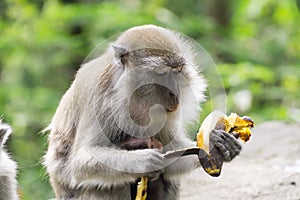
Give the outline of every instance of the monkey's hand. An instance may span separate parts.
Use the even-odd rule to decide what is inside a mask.
[[[202,167],[206,172],[212,176],[219,176],[221,172],[222,166],[224,161],[227,162],[231,161],[233,158],[239,154],[241,150],[241,146],[239,142],[229,133],[226,132],[222,130],[215,130],[215,129],[211,131],[210,135],[209,148],[210,146],[209,153],[206,153],[206,151],[202,149],[199,150],[198,157]]]
[[[151,179],[154,179],[158,177],[163,171],[163,170],[165,163],[165,159],[161,153],[156,149],[141,149],[143,150],[139,150],[131,151],[131,152],[137,155],[139,161],[134,166],[137,168],[135,169],[139,177],[141,177],[145,176]]]
[[[229,162],[230,161],[240,153],[241,149],[241,145],[238,141],[233,135],[222,130],[217,130],[213,129],[210,135],[210,147],[212,147],[212,148],[209,153],[210,157],[215,157],[223,159],[221,160],[227,162]]]
[[[219,176],[221,172],[222,165],[224,161],[226,162],[231,161],[234,157],[238,155],[241,150],[241,146],[236,139],[241,138],[245,142],[250,139],[251,134],[250,129],[255,125],[252,119],[248,117],[240,117],[234,113],[228,117],[220,111],[214,111],[206,117],[201,126],[197,135],[197,146],[203,149],[199,151],[199,159],[202,166],[205,171],[212,176]]]

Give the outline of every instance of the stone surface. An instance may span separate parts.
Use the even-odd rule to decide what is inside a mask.
[[[264,200],[300,200],[300,124],[289,124],[281,122],[266,122],[255,127],[251,138],[243,147],[241,154],[231,162],[224,165],[220,176],[216,178],[211,177],[204,172],[202,168],[197,169],[183,179],[181,189],[181,200],[207,200],[205,199],[214,200],[251,200],[255,199]]]

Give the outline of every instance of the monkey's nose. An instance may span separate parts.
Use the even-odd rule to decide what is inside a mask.
[[[179,103],[179,99],[178,95],[175,94],[171,91],[169,91],[169,96],[171,100],[171,103],[176,104],[176,107]]]
[[[166,106],[166,111],[171,112],[173,112],[177,110],[179,103],[179,101],[177,95],[176,95],[171,91],[168,92],[169,97],[169,101],[167,107]]]

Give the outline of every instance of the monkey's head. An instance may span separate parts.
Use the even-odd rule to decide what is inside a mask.
[[[130,114],[133,120],[141,125],[144,125],[149,123],[148,113],[150,108],[155,105],[161,105],[167,113],[176,111],[180,102],[180,92],[178,83],[180,74],[182,71],[185,64],[184,58],[172,52],[162,49],[146,48],[134,50],[128,52],[120,47],[114,46],[115,50],[119,55],[116,55],[120,65],[124,68],[127,73],[127,90],[126,94],[130,94],[130,99],[129,108]]]
[[[170,118],[178,117],[182,119],[178,114],[184,112],[191,117],[196,117],[193,113],[197,113],[199,101],[203,100],[203,91],[206,86],[205,81],[198,74],[193,63],[193,56],[187,42],[178,34],[170,30],[152,25],[147,25],[130,29],[121,35],[113,45],[114,57],[114,66],[121,68],[123,72],[116,87],[123,98],[128,100],[124,105],[128,111],[130,117],[138,126],[146,126],[151,122],[156,120],[160,121],[165,117],[166,124]]]

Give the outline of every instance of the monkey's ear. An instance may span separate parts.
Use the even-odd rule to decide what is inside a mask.
[[[1,145],[5,143],[12,131],[9,125],[1,123],[1,120],[0,123],[0,148],[1,146]]]
[[[127,59],[128,53],[125,47],[117,44],[112,44],[112,46],[114,50],[114,52],[115,58],[118,64],[123,65],[126,63]]]

